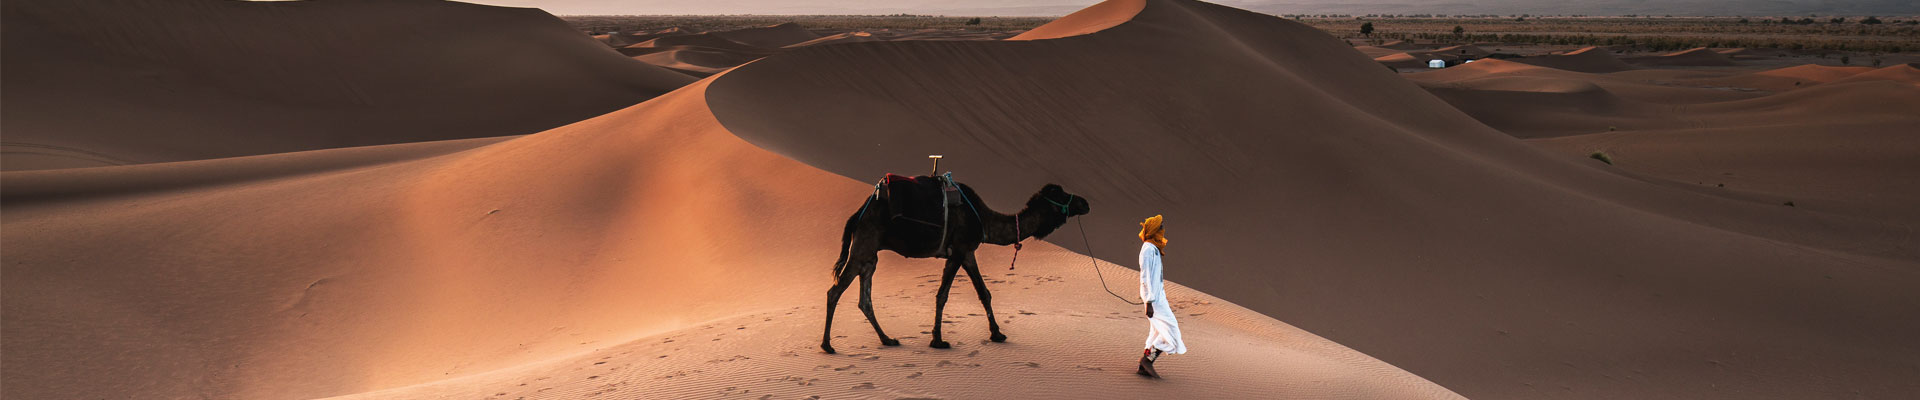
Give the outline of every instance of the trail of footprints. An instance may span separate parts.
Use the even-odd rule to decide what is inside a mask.
[[[939,370],[983,368],[983,363],[966,361],[980,356],[981,350],[971,350],[963,354],[953,350],[949,359],[936,360],[930,365],[917,362],[882,364],[883,355],[856,351],[878,347],[863,340],[871,338],[834,335],[843,354],[820,355],[811,338],[788,337],[754,338],[750,323],[712,324],[662,337],[655,341],[639,341],[604,351],[622,350],[618,354],[594,358],[587,364],[576,369],[585,382],[608,381],[579,396],[594,397],[616,393],[631,386],[636,380],[663,382],[699,378],[718,387],[704,392],[732,398],[789,398],[793,396],[764,393],[754,397],[754,389],[740,385],[748,375],[792,362],[740,363],[757,359],[745,353],[765,350],[770,357],[793,358],[816,356],[834,357],[851,363],[816,364],[800,376],[789,372],[757,380],[760,385],[792,385],[798,387],[814,387],[822,381],[822,377],[806,376],[821,373],[853,377],[869,374],[899,374],[898,379],[922,379]],[[490,398],[526,399],[530,396],[553,397],[556,381],[545,375],[495,392]],[[1065,281],[1061,276],[1007,273],[999,277],[989,276],[990,289],[1025,289]],[[790,320],[801,317],[817,317],[821,306],[796,306],[786,310],[748,315],[738,319],[768,323],[804,323]],[[924,299],[933,296],[928,290],[937,290],[939,274],[916,276],[920,283],[913,288],[901,289],[877,297]],[[723,358],[708,358],[702,363],[716,370],[669,367],[661,361],[694,354],[716,355],[729,354]],[[735,348],[726,342],[736,339],[778,343],[773,349]],[[947,329],[982,328],[960,324],[967,318],[985,316],[979,313],[949,314]],[[858,380],[846,390],[878,390],[884,388],[871,381]],[[1038,316],[1036,312],[1014,309],[1003,313],[1006,324],[1021,316]],[[955,278],[955,291],[972,291],[968,275],[962,274]],[[1131,314],[1089,315],[1069,312],[1067,316],[1093,318],[1137,318]],[[1045,368],[1039,362],[1011,361],[1006,366],[1021,368]],[[1202,301],[1176,302],[1175,309],[1205,305]],[[927,350],[910,350],[911,358],[926,358]],[[1102,372],[1102,368],[1074,365],[1074,370]],[[930,335],[931,323],[919,325],[921,335]],[[921,336],[895,336],[901,340],[917,339]],[[897,320],[899,314],[886,316]],[[980,338],[981,345],[991,343]],[[848,328],[862,328],[863,323]],[[955,348],[964,345],[954,341]]]

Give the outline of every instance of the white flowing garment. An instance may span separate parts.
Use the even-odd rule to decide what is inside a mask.
[[[1149,331],[1145,344],[1146,348],[1158,349],[1166,353],[1184,354],[1187,350],[1183,342],[1175,314],[1166,300],[1163,282],[1163,266],[1159,249],[1153,243],[1144,243],[1139,258],[1141,282],[1140,287],[1140,296],[1143,302],[1147,302],[1153,306],[1153,315],[1149,320]]]

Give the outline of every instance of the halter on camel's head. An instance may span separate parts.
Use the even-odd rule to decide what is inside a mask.
[[[1056,184],[1047,184],[1027,202],[1026,207],[1043,210],[1043,223],[1032,237],[1043,239],[1055,229],[1065,224],[1069,217],[1084,215],[1090,212],[1090,205],[1084,198],[1068,193],[1060,186]]]

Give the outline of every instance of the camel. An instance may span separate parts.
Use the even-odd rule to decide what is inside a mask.
[[[1025,208],[1012,215],[1001,214],[990,209],[970,187],[956,182],[948,186],[934,177],[909,178],[889,176],[866,201],[861,210],[850,217],[843,232],[842,251],[834,270],[835,283],[827,292],[826,325],[821,347],[828,354],[836,353],[831,344],[833,315],[839,299],[855,278],[860,278],[860,297],[858,305],[885,346],[899,346],[899,341],[888,336],[876,320],[871,300],[872,278],[877,266],[879,250],[889,250],[908,258],[942,258],[946,260],[941,285],[936,297],[935,317],[930,348],[951,348],[942,338],[943,311],[957,270],[965,269],[985,309],[992,342],[1004,342],[1006,337],[1000,330],[990,302],[991,296],[973,254],[981,244],[1014,245],[1029,237],[1043,238],[1067,222],[1069,217],[1087,214],[1091,207],[1085,198],[1065,192],[1060,185],[1048,184],[1028,200]],[[939,215],[937,199],[951,198],[955,192],[965,197],[949,202],[942,223],[897,217],[902,213],[889,209],[899,197],[932,198],[932,202],[910,203]],[[940,187],[959,188],[942,197]],[[909,183],[903,186],[889,186],[889,181]]]

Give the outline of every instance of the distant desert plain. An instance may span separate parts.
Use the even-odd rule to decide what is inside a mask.
[[[806,398],[1895,399],[1920,390],[1920,17],[1909,16],[1670,16],[1271,14],[1193,0],[1109,0],[1061,17],[688,15],[556,16],[542,10],[437,1],[17,0],[0,4],[0,396],[9,399],[559,399]],[[930,156],[979,195],[972,212],[1027,213],[1054,183],[1091,208],[1016,248],[983,244],[936,316],[943,261],[881,253],[875,274],[841,297],[828,329],[827,294],[852,221],[860,221],[885,174],[925,175]],[[1139,221],[1156,214],[1167,218],[1166,289],[1190,352],[1158,359],[1159,379],[1134,374],[1148,323],[1136,301]],[[872,323],[859,307],[861,285],[870,285]]]

